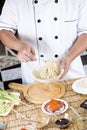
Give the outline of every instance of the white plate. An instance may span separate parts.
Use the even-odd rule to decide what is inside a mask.
[[[11,93],[18,97],[20,97],[20,93],[18,92],[9,92]]]
[[[8,106],[8,110],[3,113],[0,113],[0,116],[6,116],[10,113],[14,106],[14,104],[12,103],[7,102],[6,105]],[[20,95],[20,93],[16,92],[11,92],[13,95],[14,93],[14,95],[19,97]]]
[[[82,78],[80,79],[75,81],[72,85],[72,89],[76,92],[82,94],[87,94],[87,78]]]
[[[14,104],[10,104],[6,103],[8,104],[7,107],[8,105],[8,110],[3,113],[0,113],[0,116],[7,116],[10,112],[14,106]]]
[[[47,109],[47,104],[52,100],[48,100],[43,103],[41,109],[42,107],[42,111],[46,114],[51,115],[58,115],[65,112],[68,108],[68,105],[66,101],[64,100],[55,98],[55,100],[60,101],[64,103],[64,105],[61,109],[54,112],[50,112],[48,108]]]

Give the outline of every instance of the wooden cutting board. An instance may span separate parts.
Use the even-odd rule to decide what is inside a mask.
[[[57,82],[47,83],[41,83],[37,82],[32,84],[27,85],[15,83],[11,83],[9,84],[9,88],[16,90],[18,90],[22,92],[23,92],[23,94],[26,100],[32,103],[39,104],[41,104],[45,101],[53,98],[60,98],[64,95],[65,91],[65,85],[64,87],[61,83]]]

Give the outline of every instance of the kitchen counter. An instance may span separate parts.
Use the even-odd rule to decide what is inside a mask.
[[[50,116],[50,120],[51,119],[49,123],[46,127],[39,129],[34,128],[31,123],[23,118],[23,115],[27,117],[27,118],[31,118],[33,120],[36,115],[42,113],[41,109],[41,105],[38,105],[28,102],[23,96],[21,92],[21,98],[22,102],[19,106],[15,106],[11,112],[10,112],[8,116],[4,117],[0,117],[0,122],[5,122],[7,124],[6,129],[7,130],[21,130],[22,128],[26,128],[28,130],[60,130],[60,128],[57,128],[54,124],[55,119],[59,118],[57,117],[59,116]],[[79,94],[73,91],[72,88],[72,83],[76,80],[68,80],[70,81],[65,81],[61,82],[65,87],[65,93],[63,97],[61,98],[63,99],[68,103],[69,107],[67,111],[65,112],[68,113],[72,118],[72,123],[68,126],[70,127],[63,129],[66,130],[87,130],[87,121],[84,126],[80,126],[79,125],[81,125],[81,123],[78,125],[78,124],[75,120],[79,117],[77,116],[76,116],[70,108],[70,106],[74,107],[75,110],[79,112],[78,113],[82,116],[87,116],[87,109],[85,109],[81,107],[80,106],[80,105],[83,101],[87,99],[87,94],[85,95]],[[18,113],[14,113],[16,112],[14,111],[15,109]],[[21,114],[18,114],[19,112]],[[27,104],[29,105],[26,105]]]

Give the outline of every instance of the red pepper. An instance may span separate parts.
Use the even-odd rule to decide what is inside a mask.
[[[26,128],[22,128],[19,130],[28,130]]]

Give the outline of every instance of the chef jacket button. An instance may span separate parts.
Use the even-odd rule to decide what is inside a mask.
[[[58,0],[55,0],[55,3],[58,3]]]
[[[42,37],[37,38],[41,41],[42,39]]]
[[[54,17],[54,21],[57,21],[57,17]]]
[[[42,55],[41,53],[40,57],[44,57],[43,53]]]
[[[55,58],[58,58],[58,54],[55,54]]]
[[[58,39],[58,36],[55,36],[55,39]]]
[[[39,23],[42,21],[39,19],[36,21]]]
[[[38,0],[34,0],[34,3],[37,4],[38,2]]]

